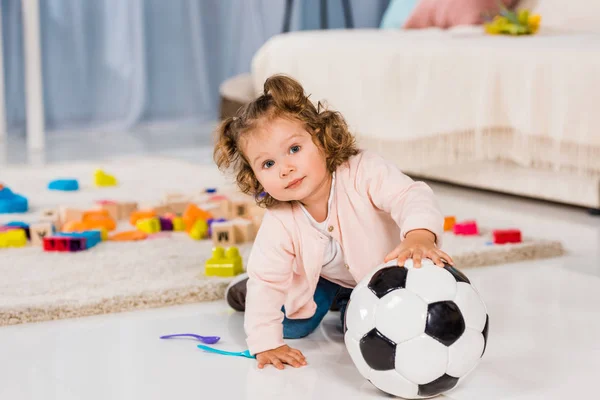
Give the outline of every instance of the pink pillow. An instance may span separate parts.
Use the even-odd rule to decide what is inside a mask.
[[[405,29],[416,29],[433,27],[444,28],[444,29],[459,25],[475,25],[483,23],[482,15],[486,13],[497,13],[499,9],[497,0],[420,0],[404,26]],[[518,0],[501,0],[509,8],[515,5]]]

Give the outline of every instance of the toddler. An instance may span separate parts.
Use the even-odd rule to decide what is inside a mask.
[[[411,257],[418,268],[423,257],[429,258],[438,265],[453,264],[452,258],[439,249],[444,220],[431,189],[424,183],[414,181],[404,174],[392,163],[369,151],[360,150],[341,115],[310,102],[301,85],[290,77],[275,75],[266,80],[263,94],[220,124],[214,154],[215,162],[221,170],[233,170],[240,190],[253,196],[258,204],[267,209],[247,263],[247,273],[237,277],[227,288],[226,297],[233,309],[245,312],[245,327],[249,352],[256,356],[259,369],[270,363],[280,370],[287,364],[297,368],[306,364],[306,359],[300,351],[285,344],[284,339],[304,338],[316,329],[334,302],[340,307],[342,321],[351,290],[363,277],[380,264],[397,258],[400,266]]]

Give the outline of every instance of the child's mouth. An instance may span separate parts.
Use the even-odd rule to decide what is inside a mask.
[[[286,189],[293,189],[299,186],[302,182],[304,178],[305,177],[298,179],[294,180],[289,184],[286,187]]]

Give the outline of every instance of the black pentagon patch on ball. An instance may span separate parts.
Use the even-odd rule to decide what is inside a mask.
[[[470,281],[462,272],[448,264],[445,264],[444,269],[451,273],[454,277],[457,282],[462,282],[470,284]]]
[[[451,301],[442,301],[429,304],[425,332],[427,334],[441,343],[447,346],[451,345],[458,340],[465,330],[465,321],[457,305]]]
[[[382,371],[395,369],[395,360],[396,344],[380,333],[377,329],[373,329],[362,338],[360,342],[360,347],[363,358],[368,365],[374,370]]]
[[[393,290],[405,288],[408,271],[405,267],[400,267],[395,266],[384,268],[375,273],[368,284],[368,288],[379,298],[381,298]]]
[[[437,379],[429,383],[423,385],[419,385],[418,395],[423,396],[434,396],[440,394],[449,390],[455,387],[459,379],[446,374]]]
[[[487,346],[488,333],[489,323],[489,315],[486,314],[486,320],[484,328],[482,332],[484,339],[484,346],[481,356],[482,358],[484,354]]]

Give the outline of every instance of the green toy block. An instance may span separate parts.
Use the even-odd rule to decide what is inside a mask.
[[[205,275],[208,276],[231,277],[241,274],[243,271],[242,259],[239,253],[239,249],[234,246],[230,247],[226,250],[222,247],[220,246],[213,248],[212,257],[207,260],[205,266]]]

